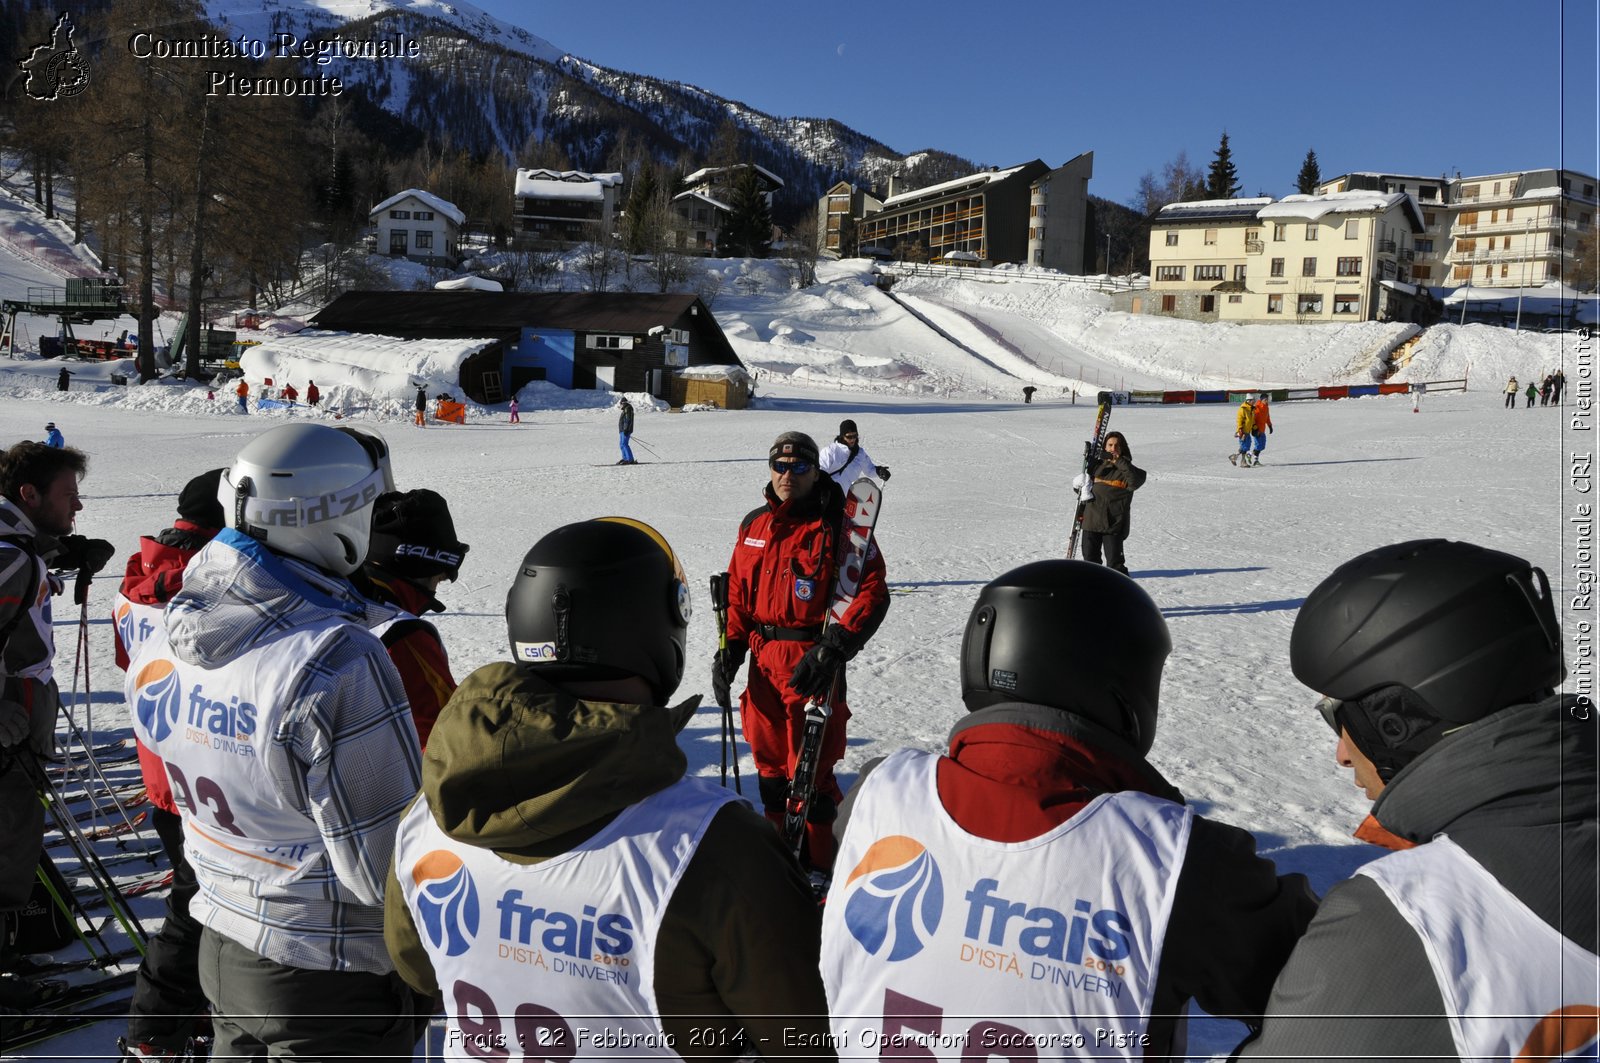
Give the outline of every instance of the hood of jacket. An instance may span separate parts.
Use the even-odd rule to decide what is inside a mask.
[[[165,530],[154,537],[142,536],[139,542],[139,552],[129,559],[120,592],[131,601],[147,605],[161,605],[170,600],[182,587],[184,570],[188,563],[214,535],[214,531],[180,521],[174,527]]]
[[[1596,724],[1593,707],[1585,707],[1576,696],[1558,694],[1542,701],[1511,706],[1450,733],[1398,772],[1375,801],[1371,813],[1383,828],[1411,842],[1424,843],[1440,832],[1450,832],[1465,826],[1526,829],[1594,819],[1596,794]]]
[[[667,708],[582,700],[553,686],[515,662],[496,662],[473,671],[454,693],[432,730],[423,763],[422,786],[439,827],[455,841],[532,858],[556,856],[589,836],[625,808],[679,780],[688,764],[676,741],[677,713]]]
[[[32,552],[47,561],[59,553],[62,549],[60,541],[55,537],[39,530],[19,507],[8,499],[0,498],[0,536],[23,538],[32,540]]]
[[[253,648],[311,624],[340,620],[368,628],[399,615],[395,609],[363,598],[347,580],[329,574],[308,563],[270,551],[263,544],[233,529],[224,529],[196,555],[183,574],[183,587],[170,601],[165,616],[171,647],[180,660],[207,668],[222,666]]]

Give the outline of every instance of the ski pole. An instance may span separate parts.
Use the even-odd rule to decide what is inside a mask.
[[[731,747],[736,791],[742,795],[742,784],[740,776],[737,736],[733,728],[733,712],[730,700],[719,705],[722,710],[721,733],[721,784],[725,789],[728,770],[729,751]],[[728,572],[713,574],[710,578],[710,599],[717,622],[719,641],[719,668],[727,647],[726,625],[728,602]]]
[[[633,435],[629,436],[630,443],[635,443],[642,447],[646,452],[659,459],[660,455],[647,443],[638,437]]]

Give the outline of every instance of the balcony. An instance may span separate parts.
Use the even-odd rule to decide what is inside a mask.
[[[1264,250],[1264,242],[1260,240],[1245,240],[1245,248],[1247,254],[1262,254]]]
[[[1410,262],[1415,260],[1415,251],[1410,247],[1400,249],[1398,254],[1401,261]]]
[[[1394,254],[1396,251],[1396,244],[1394,240],[1380,240],[1377,245],[1377,250],[1381,253]]]

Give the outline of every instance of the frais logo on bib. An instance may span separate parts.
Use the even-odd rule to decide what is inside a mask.
[[[883,837],[871,845],[846,880],[845,924],[854,938],[872,956],[883,954],[888,961],[902,961],[918,954],[937,931],[943,911],[944,887],[939,867],[924,845],[913,838],[898,835]]]
[[[160,742],[169,738],[180,714],[181,696],[180,684],[175,666],[168,659],[158,659],[144,666],[136,676],[135,714],[142,725],[155,741]]]
[[[478,933],[480,914],[479,900],[475,884],[460,858],[447,850],[434,850],[424,855],[413,868],[412,877],[418,889],[417,906],[420,922],[432,945],[448,956],[457,956],[467,951]]]
[[[1530,1032],[1523,1046],[1514,1058],[1517,1063],[1536,1060],[1566,1063],[1597,1060],[1597,1050],[1600,1046],[1600,1008],[1590,1005],[1569,1005],[1545,1016],[1538,1021]]]

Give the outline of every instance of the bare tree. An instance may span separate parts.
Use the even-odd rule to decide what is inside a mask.
[[[816,266],[820,253],[818,243],[816,218],[814,213],[808,212],[784,235],[784,245],[781,255],[785,270],[795,288],[804,289],[816,283]]]
[[[579,249],[579,269],[587,281],[589,291],[604,292],[609,290],[613,279],[624,269],[621,255],[609,233],[581,245]]]
[[[1132,205],[1147,216],[1152,216],[1163,207],[1172,203],[1203,198],[1206,187],[1206,173],[1188,160],[1186,151],[1180,150],[1176,156],[1164,164],[1159,178],[1153,173],[1148,171],[1140,178]]]

